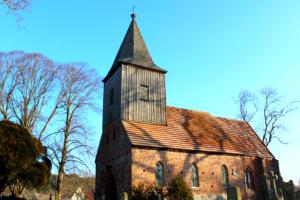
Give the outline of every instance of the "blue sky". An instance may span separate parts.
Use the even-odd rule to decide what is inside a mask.
[[[300,1],[256,0],[237,1],[239,0],[196,0],[184,1],[166,0],[162,1],[156,0],[148,1],[118,0],[103,1],[95,0],[63,0],[54,0],[48,1],[34,0],[30,12],[22,13],[23,20],[19,29],[12,14],[8,14],[4,8],[0,6],[0,51],[22,50],[26,52],[39,52],[58,62],[69,62],[78,61],[85,62],[97,70],[102,77],[106,74],[111,65],[130,22],[130,15],[133,4],[137,15],[137,21],[150,52],[156,64],[167,70],[167,101],[169,105],[209,112],[214,115],[232,118],[236,118],[238,109],[234,100],[241,89],[256,91],[263,87],[270,86],[277,89],[290,100],[300,100],[300,11]],[[285,180],[292,179],[297,182],[300,178],[300,136],[299,125],[300,109],[289,116],[285,121],[287,131],[280,133],[290,143],[286,146],[275,141],[269,148],[280,162],[281,172]],[[101,130],[101,113],[93,114],[90,122],[97,130]],[[98,143],[101,132],[95,134],[94,142]]]

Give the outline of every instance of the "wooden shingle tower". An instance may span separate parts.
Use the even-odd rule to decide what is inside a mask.
[[[166,124],[166,101],[165,78],[166,71],[155,65],[148,51],[136,22],[136,18],[135,14],[131,14],[132,20],[130,25],[112,66],[107,75],[103,80],[104,84],[104,91],[103,128],[111,122],[117,119],[151,124],[164,125]]]

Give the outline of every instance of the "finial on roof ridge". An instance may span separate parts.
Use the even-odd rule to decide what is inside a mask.
[[[133,20],[136,18],[136,14],[134,13],[132,13],[131,16]]]
[[[135,6],[134,4],[132,8],[132,12],[131,16],[133,20],[136,18],[135,10]]]

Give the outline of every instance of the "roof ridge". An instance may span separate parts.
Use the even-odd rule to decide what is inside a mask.
[[[239,122],[246,123],[245,121],[237,119],[225,117],[217,116],[214,115],[209,112],[205,111],[194,110],[194,109],[181,108],[173,106],[167,106],[167,108],[172,108],[180,110],[183,110],[190,111],[198,113],[207,114],[215,118],[220,119],[224,119],[226,120]]]
[[[173,106],[168,106],[167,104],[167,108],[171,108],[172,110],[172,108],[180,110],[191,111],[193,112],[207,114],[213,116],[213,115],[208,112],[204,111],[202,111],[191,109],[177,107]]]
[[[153,126],[158,126],[163,127],[167,125],[161,124],[151,124],[144,122],[140,122],[129,120],[123,120],[125,119],[121,120],[121,122],[131,123],[134,124],[132,123],[137,124],[141,124]]]

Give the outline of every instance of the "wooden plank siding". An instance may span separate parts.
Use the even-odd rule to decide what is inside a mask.
[[[165,82],[165,78],[164,73],[146,69],[139,67],[128,65],[122,65],[121,88],[121,119],[124,120],[139,122],[150,124],[166,125],[166,105]],[[149,88],[149,101],[145,101],[140,99],[139,90],[141,85],[147,85]]]
[[[118,68],[115,72],[109,79],[105,81],[104,85],[103,114],[103,127],[104,127],[112,121],[117,119],[120,117],[121,101],[121,68]],[[112,88],[114,91],[114,102],[111,106],[109,101],[110,99],[110,92]]]

